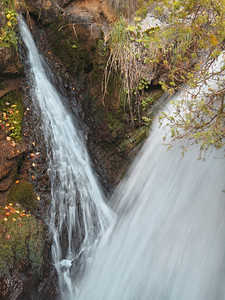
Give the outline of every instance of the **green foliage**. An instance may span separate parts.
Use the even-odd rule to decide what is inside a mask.
[[[117,138],[119,134],[124,134],[125,132],[125,123],[123,123],[119,117],[115,114],[109,113],[109,111],[105,117],[106,120],[108,125],[111,132],[111,137],[113,138]]]
[[[162,48],[163,58],[158,57],[159,64],[164,72],[167,73],[166,79],[162,84],[163,88],[172,94],[178,88],[180,84],[184,82],[188,83],[189,95],[187,93],[178,101],[174,103],[174,111],[172,115],[164,114],[161,120],[166,119],[169,130],[167,138],[170,137],[170,143],[177,139],[183,139],[188,142],[187,145],[192,144],[198,144],[200,148],[200,158],[210,146],[214,146],[218,148],[224,147],[225,137],[224,123],[225,121],[224,106],[225,88],[224,81],[221,76],[224,76],[224,60],[222,58],[221,67],[212,73],[209,69],[224,50],[225,26],[224,18],[225,8],[225,2],[221,0],[215,1],[190,1],[185,2],[173,1],[163,1],[164,5],[163,8],[160,1],[152,1],[157,13],[161,17],[167,13],[169,25],[164,30],[160,38],[163,42],[163,37],[167,40],[173,37],[172,42],[168,48]],[[215,82],[211,85],[217,88],[207,87],[208,91],[204,92],[204,84],[211,79]],[[185,145],[184,150],[189,148]]]
[[[127,25],[126,21],[122,16],[114,25],[111,31],[109,42],[110,54],[105,70],[104,90],[103,101],[104,104],[104,98],[107,92],[108,85],[112,71],[119,72],[123,82],[123,89],[126,94],[126,101],[128,105],[131,122],[134,123],[132,96],[138,85],[139,79],[139,74],[137,60],[139,49],[133,41],[132,43],[133,38],[135,35],[134,31],[135,29],[131,26]]]
[[[5,17],[5,23],[4,27],[0,29],[0,47],[13,47],[17,49],[18,38],[17,37],[15,29],[16,29],[17,23],[17,14],[14,5],[14,1],[4,1],[4,11],[3,13]]]
[[[142,18],[142,19],[145,18],[148,12],[148,7],[149,3],[148,2],[150,1],[144,0],[137,0],[137,5],[136,16]]]
[[[119,146],[119,150],[123,152],[128,153],[147,138],[148,132],[148,128],[147,126],[143,126],[133,131],[132,133],[128,134],[127,138],[123,140]]]
[[[68,71],[74,74],[78,74],[87,71],[91,62],[90,57],[90,53],[86,48],[80,37],[74,37],[74,33],[71,30],[72,24],[67,23],[62,25],[62,23],[53,23],[49,26],[53,32],[50,37],[52,43],[53,49],[53,53],[59,57],[63,62]]]
[[[0,120],[0,123],[8,135],[9,136],[16,142],[21,142],[22,137],[21,132],[22,132],[22,128],[23,116],[24,110],[22,102],[22,97],[20,93],[18,92],[13,92],[9,93],[0,99],[0,111],[2,111],[2,120]]]
[[[169,128],[166,138],[170,140],[170,143],[177,139],[185,139],[186,145],[183,150],[188,150],[188,145],[198,144],[200,148],[200,158],[204,157],[205,152],[212,146],[219,148],[223,147],[225,143],[225,130],[224,126],[225,122],[224,101],[225,95],[225,85],[222,79],[216,79],[216,84],[221,83],[218,90],[218,86],[214,89],[210,88],[210,91],[204,92],[201,87],[199,87],[189,94],[184,94],[181,99],[172,103],[174,107],[173,113],[172,115],[164,113],[161,117],[161,122],[166,119],[167,123],[166,124]]]
[[[210,68],[224,49],[225,31],[224,15],[225,11],[225,4],[224,0],[210,1],[201,1],[149,0],[146,4],[155,17],[165,21],[159,26],[147,29],[142,29],[141,18],[135,18],[136,24],[128,25],[124,19],[120,19],[114,26],[111,32],[109,43],[111,50],[110,62],[108,66],[109,70],[113,69],[120,72],[123,79],[131,114],[131,119],[133,118],[134,106],[133,94],[138,95],[142,106],[144,95],[137,92],[144,91],[149,85],[142,81],[145,68],[158,73],[162,89],[171,94],[178,90],[183,83],[187,83],[189,87],[194,88],[203,83],[211,77]],[[202,96],[200,101],[193,93],[191,106],[189,100],[184,99],[175,107],[178,119],[175,123],[169,116],[165,115],[169,122],[172,140],[183,137],[199,144],[202,151],[208,149],[209,145],[213,145],[217,147],[222,147],[224,134],[224,106],[223,102],[225,93],[224,85],[221,81],[217,90],[210,89],[207,95]],[[218,76],[224,72],[223,68],[217,71]],[[181,115],[180,111],[185,111],[185,116]],[[142,120],[147,120],[148,116],[143,116]]]
[[[141,78],[140,80],[139,78],[138,87],[139,92],[140,91],[144,89],[148,89],[150,85],[150,81],[145,78]]]
[[[16,203],[16,202],[20,203],[23,207],[29,210],[34,210],[37,206],[33,187],[29,182],[23,181],[21,182],[15,183],[10,190],[7,200],[10,202]]]

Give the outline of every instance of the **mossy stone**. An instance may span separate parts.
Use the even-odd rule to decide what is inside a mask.
[[[19,215],[15,213],[17,219],[13,218],[8,218],[7,222],[2,218],[5,217],[1,215],[0,222],[0,237],[1,241],[0,246],[0,277],[5,276],[9,277],[17,272],[22,272],[28,268],[31,268],[38,278],[41,274],[42,265],[43,259],[43,245],[42,230],[41,221],[36,220],[34,216],[29,215],[29,217],[24,216],[19,219],[17,217],[24,214],[19,214]],[[21,208],[17,206],[17,209],[21,212]],[[3,209],[0,209],[1,213],[5,213]]]
[[[29,210],[33,210],[36,209],[37,205],[36,201],[33,187],[29,182],[23,181],[16,184],[14,184],[10,190],[10,191],[7,198],[8,202],[16,203],[20,203],[23,207]]]

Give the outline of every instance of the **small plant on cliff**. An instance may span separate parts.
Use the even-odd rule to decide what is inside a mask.
[[[131,26],[124,21],[116,24],[112,30],[109,43],[111,50],[111,54],[108,66],[108,70],[114,69],[121,72],[124,83],[124,87],[128,94],[128,101],[131,108],[131,98],[132,92],[137,88],[140,79],[145,71],[157,73],[160,79],[159,82],[164,90],[172,94],[179,89],[182,84],[187,83],[192,89],[208,80],[211,76],[215,76],[215,72],[211,74],[209,70],[225,48],[225,24],[224,20],[225,8],[225,2],[221,0],[213,1],[195,1],[191,0],[185,1],[166,0],[160,1],[151,0],[147,2],[151,7],[151,11],[157,19],[164,20],[160,27],[143,28],[139,18],[136,18],[137,23]],[[191,101],[184,100],[175,107],[177,114],[176,122],[168,116],[164,115],[168,120],[168,124],[171,128],[172,139],[185,137],[199,144],[202,150],[207,148],[212,144],[218,147],[222,147],[225,134],[223,129],[224,119],[224,103],[225,91],[223,82],[218,82],[218,90],[210,89],[206,95],[205,93],[199,102],[194,94]],[[220,70],[216,71],[217,75],[224,73],[224,66]],[[184,115],[179,112],[185,111]],[[116,33],[120,30],[120,34]]]
[[[21,126],[22,122],[22,118],[20,114],[16,104],[14,104],[7,108],[2,114],[2,119],[4,120],[0,120],[0,125],[1,125],[3,129],[5,129],[8,136],[7,140],[8,138],[9,142],[11,139],[16,142],[21,142],[21,130],[22,130]]]
[[[225,6],[225,2],[221,0],[213,1],[186,1],[184,2],[163,0],[165,1],[151,1],[157,16],[161,17],[166,15],[168,24],[159,36],[161,45],[160,54],[155,56],[159,67],[167,79],[161,82],[163,88],[172,94],[184,82],[188,83],[189,90],[185,97],[177,102],[173,102],[174,108],[173,116],[164,113],[161,118],[162,120],[166,119],[169,129],[168,136],[171,142],[177,139],[183,139],[189,142],[184,146],[184,150],[188,149],[187,144],[198,144],[200,148],[200,156],[211,146],[218,148],[224,147],[225,139],[225,134],[224,125],[225,121],[224,104],[225,93],[224,76],[224,67],[225,61],[222,53],[225,48],[225,24],[224,20]],[[221,65],[212,71],[211,68],[220,55]],[[204,91],[204,83],[211,82],[206,91]],[[167,41],[172,40],[168,46],[163,43],[163,39]]]
[[[0,47],[9,47],[13,46],[13,47],[17,48],[18,39],[16,33],[15,29],[17,24],[17,14],[14,7],[14,3],[11,1],[9,2],[5,2],[4,5],[5,9],[4,13],[5,19],[5,25],[0,30]]]
[[[21,132],[22,132],[23,113],[23,109],[22,100],[20,93],[12,92],[1,98],[0,103],[0,111],[2,111],[1,116],[0,124],[0,128],[6,132],[8,140],[15,143],[20,143],[22,138]]]
[[[103,99],[104,104],[104,98],[107,92],[108,83],[113,70],[119,73],[122,79],[123,83],[123,88],[125,92],[127,101],[129,107],[130,115],[131,122],[134,123],[133,109],[132,100],[133,91],[137,88],[139,80],[139,66],[136,58],[140,55],[140,48],[133,42],[134,36],[134,29],[132,26],[128,26],[126,21],[122,16],[114,26],[113,26],[108,43],[110,48],[110,54],[105,70],[104,90]]]

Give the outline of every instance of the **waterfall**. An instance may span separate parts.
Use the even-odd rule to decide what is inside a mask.
[[[118,217],[117,223],[109,239],[100,245],[97,249],[93,263],[80,288],[79,300],[207,300],[225,300],[225,182],[224,175],[225,165],[224,150],[209,149],[204,161],[197,160],[199,154],[197,148],[193,147],[182,158],[180,141],[175,142],[170,152],[162,143],[164,130],[155,120],[148,139],[133,164],[126,179],[118,187],[113,199]],[[215,78],[204,87],[205,92],[216,85]],[[170,103],[166,105],[165,110],[172,113],[172,107]],[[214,73],[220,63],[220,58],[212,71]],[[185,93],[176,97],[190,97],[189,93]]]
[[[102,194],[91,168],[87,152],[77,130],[74,126],[70,116],[63,106],[62,98],[48,80],[43,67],[43,62],[36,48],[31,35],[24,22],[19,19],[21,35],[27,47],[33,82],[33,99],[38,102],[42,116],[44,133],[49,154],[49,172],[52,185],[52,203],[49,224],[53,239],[52,251],[54,264],[58,273],[62,299],[100,300],[225,300],[225,196],[224,192],[225,187],[224,174],[225,161],[223,151],[212,149],[208,152],[205,161],[197,161],[198,150],[194,147],[182,158],[179,140],[173,147],[169,152],[161,143],[165,133],[155,120],[148,139],[131,167],[126,179],[119,185],[112,199],[118,216],[118,220],[112,232],[106,230],[114,220],[114,216],[104,203]],[[74,268],[75,261],[87,262],[94,250],[95,254],[93,262],[87,265],[87,270],[77,292]],[[64,236],[69,248],[63,248]],[[164,109],[171,110],[170,103]]]
[[[49,157],[49,175],[51,182],[51,186],[52,202],[50,211],[49,224],[50,231],[53,237],[52,254],[53,262],[58,274],[59,280],[59,287],[62,299],[73,299],[76,292],[76,285],[78,281],[78,276],[74,277],[78,272],[77,263],[83,265],[90,260],[92,250],[97,244],[102,234],[114,220],[114,216],[110,210],[105,204],[103,199],[103,195],[92,169],[87,151],[77,129],[75,127],[70,115],[63,106],[63,98],[56,90],[47,77],[44,67],[44,61],[39,54],[31,34],[27,26],[20,16],[18,19],[22,39],[27,48],[30,67],[30,77],[32,84],[32,99],[37,103],[40,108],[43,126],[43,130]]]

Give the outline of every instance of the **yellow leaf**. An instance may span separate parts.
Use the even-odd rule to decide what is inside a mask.
[[[213,34],[211,34],[210,37],[210,41],[213,47],[214,46],[215,46],[219,43],[217,37]]]
[[[8,19],[10,19],[11,15],[9,14],[7,14],[6,17]]]
[[[10,28],[12,25],[13,24],[9,21],[8,20],[7,24]]]

